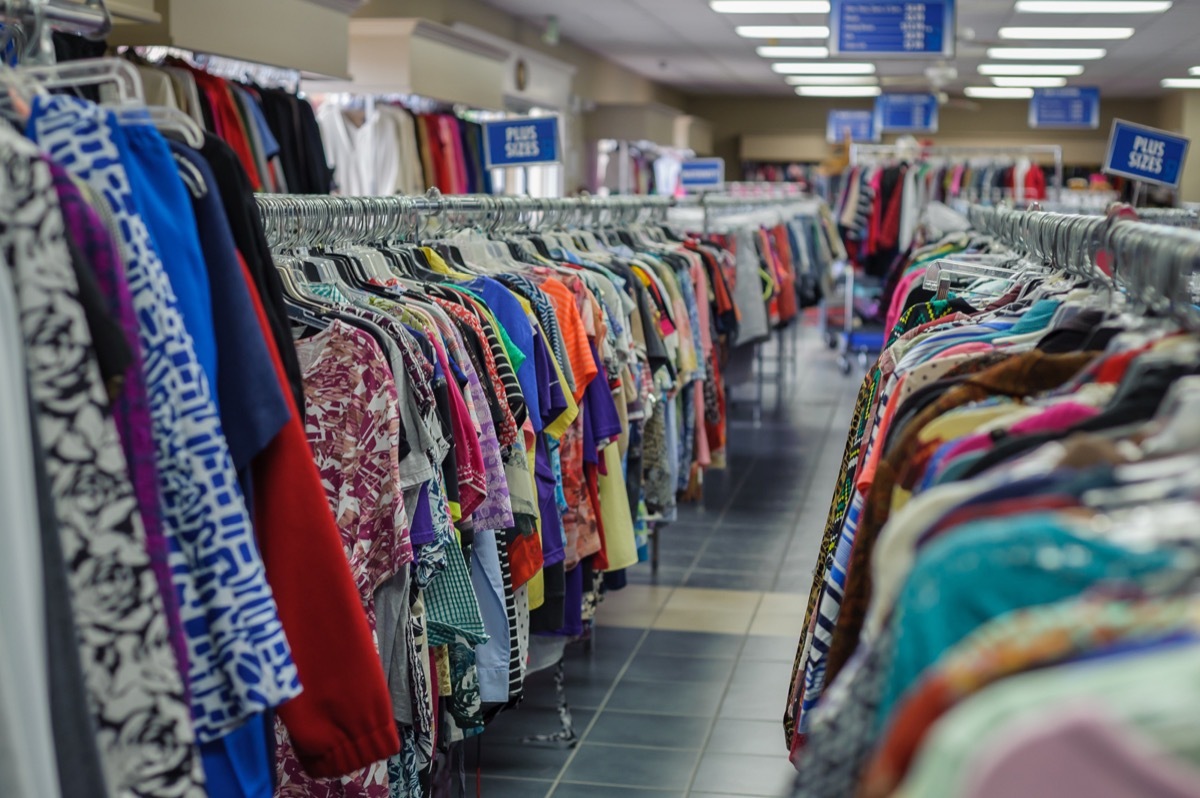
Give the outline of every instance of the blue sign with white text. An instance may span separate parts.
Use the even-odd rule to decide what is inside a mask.
[[[832,143],[844,142],[848,132],[852,142],[877,142],[880,138],[876,124],[874,111],[869,110],[831,110],[828,115],[826,136],[827,142]]]
[[[558,163],[560,159],[559,130],[557,116],[535,117],[487,122],[483,123],[487,168],[497,168],[552,163]]]
[[[936,133],[938,129],[938,115],[939,103],[936,95],[916,93],[893,93],[883,94],[876,98],[874,111],[876,129],[881,132],[908,133]]]
[[[956,30],[954,0],[932,0],[900,2],[872,2],[860,0],[832,0],[830,16],[830,54],[834,56],[854,55],[899,58],[954,57]]]
[[[724,160],[720,158],[702,158],[685,161],[681,164],[680,183],[686,192],[696,192],[710,190],[721,190],[724,185]]]
[[[1116,119],[1111,130],[1103,172],[1174,188],[1178,188],[1190,143],[1189,139],[1160,130]]]
[[[1095,129],[1099,128],[1100,112],[1100,89],[1093,87],[1065,87],[1057,88],[1036,89],[1030,102],[1028,123],[1031,129]]]

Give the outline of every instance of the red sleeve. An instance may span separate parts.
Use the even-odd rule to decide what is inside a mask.
[[[267,347],[291,410],[290,421],[253,463],[255,528],[266,571],[304,692],[277,709],[306,773],[315,777],[339,777],[399,753],[401,747],[383,670],[323,487],[277,351],[274,345]],[[272,342],[273,338],[254,282],[243,260],[242,269],[264,335]]]

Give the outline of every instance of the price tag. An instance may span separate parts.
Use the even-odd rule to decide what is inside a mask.
[[[869,110],[843,110],[830,110],[827,119],[826,139],[830,143],[844,142],[848,131],[852,142],[878,142],[880,138],[874,112]]]
[[[905,58],[954,57],[956,36],[954,0],[932,0],[901,2],[867,2],[860,0],[832,0],[830,19],[830,53],[834,56],[873,56],[891,58]]]
[[[483,123],[487,168],[497,168],[561,162],[558,117],[550,116],[503,120]]]
[[[1187,138],[1153,128],[1115,119],[1111,130],[1103,172],[1149,183],[1175,188],[1179,185],[1190,142]]]

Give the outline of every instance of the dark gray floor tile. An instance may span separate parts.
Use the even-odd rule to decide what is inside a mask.
[[[743,534],[723,530],[719,535],[715,535],[709,542],[704,552],[705,558],[722,554],[779,558],[783,556],[790,542],[785,534]]]
[[[478,761],[474,759],[474,745],[467,746],[467,770],[474,769],[477,762],[484,776],[502,776],[529,779],[555,779],[571,755],[571,749],[544,748],[507,741],[488,741],[488,732],[484,733]]]
[[[482,798],[545,798],[553,784],[552,780],[536,780],[492,777],[484,776],[481,780],[481,790]],[[474,789],[473,784],[468,786],[473,794]]]
[[[778,559],[770,554],[745,553],[747,554],[715,551],[706,551],[695,564],[697,568],[709,570],[775,570],[779,564]]]
[[[729,685],[729,693],[735,693],[744,688],[757,689],[767,694],[779,697],[778,706],[781,714],[791,683],[792,661],[765,661],[739,660]]]
[[[562,728],[556,708],[531,706],[523,703],[516,709],[503,713],[489,724],[483,736],[483,743],[485,747],[490,744],[521,744],[524,737],[535,735],[547,735],[557,733]],[[592,709],[569,706],[576,734],[580,735],[589,725],[596,711]],[[469,751],[473,746],[472,742],[466,747]]]
[[[730,685],[720,709],[719,717],[754,720],[776,720],[782,716],[786,704],[789,685],[786,679],[775,682],[762,684],[738,683]]]
[[[611,687],[612,681],[605,681],[589,683],[572,682],[566,679],[565,684],[566,699],[569,705],[574,708],[597,708],[607,695]],[[557,706],[557,695],[553,687],[546,689],[538,688],[530,689],[527,684],[526,695],[523,705],[542,708],[553,708]]]
[[[703,657],[718,658],[737,658],[742,648],[743,635],[723,634],[661,630],[652,630],[648,634],[642,650],[665,656]]]
[[[710,684],[682,682],[676,683],[630,681],[621,683],[611,696],[605,709],[611,709],[652,714],[682,715],[708,718],[713,716],[720,704],[722,692]]]
[[[747,796],[778,796],[783,794],[794,773],[786,755],[772,756],[751,756],[743,754],[712,754],[706,753],[702,759],[696,777],[695,785],[724,794]]]
[[[554,791],[553,798],[683,798],[683,791],[668,791],[636,788],[562,782]]]
[[[710,570],[697,568],[692,570],[683,583],[683,587],[753,591],[761,591],[770,589],[775,581],[775,573],[762,570],[752,571]]]
[[[719,718],[714,726],[711,737],[706,747],[706,753],[718,753],[756,755],[766,755],[776,753],[787,756],[787,745],[780,721],[759,721],[728,718]]]
[[[564,781],[684,791],[688,788],[700,752],[599,745],[591,745],[585,742],[579,748],[573,760],[562,776]]]
[[[644,648],[635,656],[622,681],[651,681],[719,683],[724,684],[732,674],[734,662],[727,659],[693,658],[666,655]]]
[[[599,715],[588,734],[586,742],[619,745],[698,750],[704,746],[710,723],[709,718],[628,712],[612,710],[607,710]]]

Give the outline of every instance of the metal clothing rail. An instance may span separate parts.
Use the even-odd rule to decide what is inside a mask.
[[[25,43],[21,61],[43,63],[52,63],[54,59],[54,50],[49,34],[51,30],[78,34],[90,39],[103,39],[111,32],[113,24],[111,15],[103,0],[86,0],[82,3],[69,0],[6,0],[0,7],[0,21],[9,31],[18,32]]]
[[[729,197],[722,195],[677,198],[658,196],[573,197],[556,199],[483,195],[443,195],[434,188],[424,196],[350,197],[315,195],[256,195],[256,200],[270,241],[276,247],[310,246],[417,237],[424,231],[447,227],[475,227],[489,231],[534,230],[565,226],[596,227],[664,219],[669,208],[702,208],[707,231],[710,211],[746,210],[795,203],[798,197]]]
[[[934,145],[930,146],[885,144],[853,143],[850,149],[850,164],[857,165],[864,156],[880,156],[908,154],[920,159],[933,158],[1006,157],[1014,157],[1038,155],[1049,155],[1053,158],[1055,170],[1054,187],[1061,190],[1063,186],[1064,163],[1061,145],[1020,145],[993,147],[975,146]]]
[[[972,206],[968,214],[973,226],[996,237],[1015,250],[1068,273],[1108,284],[1122,291],[1137,309],[1149,315],[1168,316],[1191,328],[1200,328],[1195,281],[1200,268],[1200,231],[1111,216],[1081,215]],[[1102,251],[1106,253],[1107,266],[1102,269],[1097,256]]]

